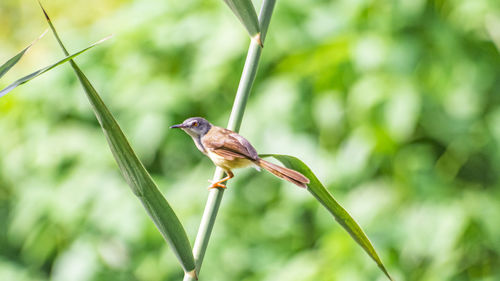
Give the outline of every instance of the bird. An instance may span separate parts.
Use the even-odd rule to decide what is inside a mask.
[[[209,189],[215,188],[219,187],[225,189],[226,185],[223,183],[234,177],[232,170],[238,168],[253,166],[257,169],[263,168],[278,177],[288,181],[302,188],[306,188],[310,181],[309,179],[299,172],[291,169],[280,166],[264,160],[259,157],[255,148],[251,145],[249,141],[237,133],[231,130],[213,125],[205,119],[201,117],[192,117],[187,119],[180,124],[170,126],[170,128],[180,128],[192,138],[197,148],[204,154],[209,157],[214,164],[223,169],[227,176],[220,180],[212,183]]]

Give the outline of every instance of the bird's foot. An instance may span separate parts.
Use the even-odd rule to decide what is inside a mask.
[[[223,189],[226,189],[226,185],[222,184],[224,182],[228,181],[230,179],[234,176],[232,172],[231,171],[227,171],[225,172],[229,175],[228,176],[218,181],[214,182],[210,181],[208,181],[212,183],[212,185],[207,189],[211,190],[210,189],[219,187]]]
[[[225,189],[227,188],[226,185],[222,184],[218,182],[213,183],[211,186],[208,187],[209,191],[211,189],[221,187],[219,188]]]

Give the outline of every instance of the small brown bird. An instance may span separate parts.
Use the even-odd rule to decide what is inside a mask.
[[[219,181],[213,183],[209,188],[215,188],[217,187],[226,188],[225,184],[221,184],[234,177],[231,169],[246,167],[252,165],[258,169],[261,167],[281,178],[291,182],[303,188],[308,187],[309,179],[300,173],[291,169],[279,166],[259,158],[255,148],[244,138],[236,132],[220,127],[213,125],[203,118],[199,117],[193,117],[187,119],[181,124],[171,126],[170,128],[180,128],[192,137],[195,144],[199,150],[210,158],[215,165],[221,168],[226,172],[227,176]]]

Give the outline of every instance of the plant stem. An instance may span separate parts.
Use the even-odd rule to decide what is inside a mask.
[[[240,128],[246,105],[257,71],[262,49],[254,40],[251,40],[244,67],[229,120],[227,128],[234,131],[238,132]],[[215,188],[210,190],[204,212],[201,220],[200,225],[193,248],[193,253],[196,265],[196,272],[199,274],[203,260],[214,224],[223,195],[224,189]],[[263,0],[262,7],[259,16],[259,20],[261,31],[261,41],[264,42],[267,31],[276,1],[274,0]],[[217,168],[214,174],[213,180],[217,181],[221,179],[223,175],[222,169]],[[192,277],[186,274],[183,281],[194,281]]]

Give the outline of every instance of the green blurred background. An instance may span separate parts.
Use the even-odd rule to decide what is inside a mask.
[[[241,131],[261,153],[291,154],[304,160],[365,230],[396,280],[500,280],[500,0],[364,0],[312,1],[278,1]],[[0,100],[0,280],[96,281],[101,280],[180,280],[183,274],[174,256],[122,178],[80,86],[68,65],[64,65],[21,87]],[[168,130],[168,126],[191,116],[202,116],[223,127],[227,121],[249,42],[246,32],[221,0],[53,1],[44,3],[66,45],[74,52],[111,33],[115,38],[76,59],[122,126],[135,149],[186,227],[190,241],[194,240],[207,195],[207,186],[214,169],[213,164],[196,149],[189,137],[181,132]],[[201,273],[202,280],[232,281],[283,280],[386,280],[375,264],[310,194],[267,173],[246,169],[236,172],[223,201]],[[0,4],[0,59],[1,63],[17,53],[47,27],[36,1],[2,0]],[[0,83],[2,88],[17,78],[64,57],[49,32]]]

